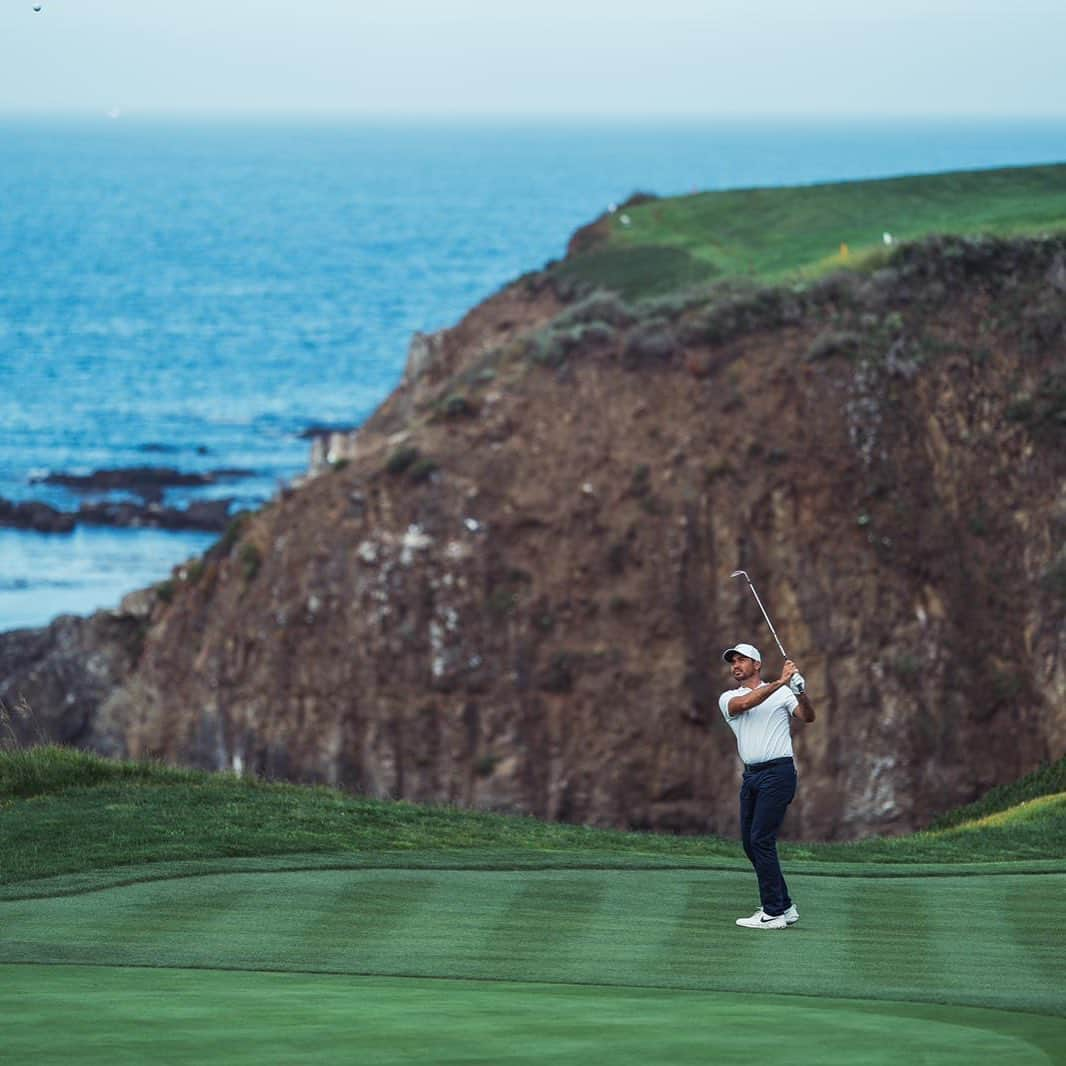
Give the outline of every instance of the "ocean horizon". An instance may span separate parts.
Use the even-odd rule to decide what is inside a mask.
[[[167,489],[163,501],[175,507],[209,497],[230,499],[232,509],[257,506],[307,467],[309,426],[358,426],[401,379],[410,334],[447,327],[506,282],[563,254],[571,232],[638,190],[666,196],[712,189],[826,182],[1066,161],[1066,120],[604,121],[233,119],[48,119],[0,117],[0,497],[72,510],[89,497],[82,491],[41,481],[45,476],[152,465],[199,473],[240,468],[249,476],[205,486]],[[166,579],[172,567],[209,546],[215,535],[82,526],[68,534],[43,534],[0,528],[0,630],[45,625],[57,615],[117,606],[124,593]]]

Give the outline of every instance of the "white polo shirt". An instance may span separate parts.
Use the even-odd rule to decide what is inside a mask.
[[[748,695],[752,690],[744,687],[728,691],[721,695],[719,703],[723,716],[736,736],[741,760],[747,765],[765,762],[773,759],[793,756],[790,729],[790,716],[798,705],[798,700],[788,686],[783,686],[754,708],[742,714],[734,716],[728,713],[728,705],[734,697]]]

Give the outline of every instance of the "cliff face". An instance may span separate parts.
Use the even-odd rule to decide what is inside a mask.
[[[727,577],[738,566],[751,573],[786,647],[806,675],[819,720],[795,736],[802,785],[787,824],[790,835],[829,839],[909,829],[1066,751],[1066,553],[1066,450],[1066,245],[1043,242],[935,242],[902,251],[877,275],[830,279],[802,290],[721,289],[635,312],[604,296],[565,305],[544,275],[524,278],[476,309],[453,330],[419,341],[405,382],[358,434],[334,440],[320,475],[287,492],[174,578],[173,596],[154,605],[137,666],[95,711],[89,743],[106,751],[325,782],[379,795],[530,812],[546,818],[693,832],[733,832],[739,771],[734,740],[717,711],[717,695],[731,684],[719,653],[740,639],[762,648],[768,677],[781,661],[745,583]]]

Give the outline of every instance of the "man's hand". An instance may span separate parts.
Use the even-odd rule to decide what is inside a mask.
[[[794,662],[790,660],[786,660],[779,681],[781,685],[789,684],[791,679],[797,672]]]
[[[800,696],[805,692],[805,680],[797,670],[789,677],[789,688],[795,695]]]

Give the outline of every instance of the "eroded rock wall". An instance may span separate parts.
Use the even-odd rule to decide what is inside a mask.
[[[1063,606],[1066,601],[1063,294],[1055,283],[1064,253],[1056,243],[961,244],[907,252],[878,276],[824,282],[816,292],[741,295],[603,322],[546,326],[560,307],[534,278],[507,289],[436,340],[414,377],[360,431],[344,461],[279,498],[174,580],[172,601],[154,605],[135,669],[99,703],[92,742],[105,750],[331,784],[381,796],[478,806],[596,824],[733,833],[739,770],[733,738],[717,711],[717,695],[730,684],[719,652],[740,639],[762,647],[770,675],[780,658],[745,584],[728,576],[738,566],[751,573],[788,649],[806,674],[819,720],[795,736],[803,786],[787,822],[790,835],[834,839],[907,830],[1066,751]]]

